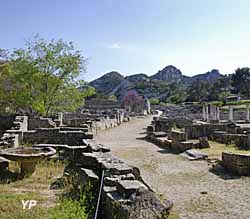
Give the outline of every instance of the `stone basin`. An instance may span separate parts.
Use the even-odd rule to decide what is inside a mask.
[[[9,160],[18,162],[20,164],[21,170],[21,176],[30,175],[35,171],[36,163],[42,160],[43,160],[48,157],[54,155],[56,152],[56,150],[50,147],[43,148],[33,147],[20,147],[16,148],[11,148],[0,151],[0,156],[1,156]]]

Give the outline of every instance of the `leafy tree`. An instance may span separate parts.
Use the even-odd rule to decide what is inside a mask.
[[[226,97],[230,95],[231,85],[231,77],[226,75],[225,76],[221,76],[212,86],[209,92],[208,99],[211,101],[217,101],[215,100],[225,101]]]
[[[170,83],[169,101],[172,103],[181,103],[185,101],[187,97],[185,89],[180,83],[172,83],[171,85]]]
[[[83,98],[90,93],[93,93],[93,89],[83,92],[77,88],[81,85],[81,81],[77,80],[81,72],[85,71],[86,61],[79,51],[75,50],[72,42],[65,42],[61,40],[47,42],[39,37],[35,37],[33,41],[27,41],[25,49],[15,49],[8,59],[8,72],[5,68],[5,74],[10,82],[10,95],[14,100],[13,110],[19,110],[21,109],[30,112],[37,112],[45,116],[59,111],[74,110],[83,103]],[[0,94],[1,100],[4,95]]]
[[[235,88],[235,92],[239,94],[245,95],[246,97],[250,98],[250,68],[246,67],[242,68],[238,68],[232,76],[232,86]]]
[[[160,102],[161,101],[157,98],[150,98],[149,100],[151,105],[158,105]]]
[[[205,98],[207,99],[210,91],[211,90],[211,86],[208,81],[199,80],[195,80],[191,85],[187,92],[188,94],[188,101],[194,101],[194,102],[198,101],[198,102]]]
[[[117,97],[115,95],[111,95],[111,97],[110,95],[108,99],[113,101],[117,101]]]

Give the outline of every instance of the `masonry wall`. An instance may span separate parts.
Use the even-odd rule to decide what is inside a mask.
[[[250,155],[248,154],[236,154],[225,152],[223,152],[222,155],[222,164],[228,171],[238,175],[250,175]]]
[[[61,131],[60,128],[47,129],[43,128],[44,129],[39,129],[31,131],[25,132],[24,131],[22,141],[26,143],[37,144],[55,144],[76,145],[83,145],[83,139],[90,139],[94,138],[92,133],[85,132],[81,130],[77,131],[78,130],[70,131]]]
[[[11,128],[15,119],[15,116],[13,115],[8,115],[4,116],[0,116],[0,136],[2,136],[5,131],[6,130]]]
[[[141,218],[146,219],[162,219],[167,218],[172,207],[173,203],[170,201],[161,201],[147,184],[143,180],[140,174],[140,171],[137,167],[129,165],[125,162],[114,156],[106,150],[103,151],[101,145],[95,147],[94,144],[95,150],[80,153],[71,160],[73,165],[77,166],[78,172],[77,176],[79,177],[78,182],[84,184],[89,181],[96,186],[100,186],[100,181],[102,177],[102,173],[104,173],[103,187],[102,194],[102,199],[99,214],[101,219],[113,219],[117,218],[122,219],[137,219]],[[99,147],[99,151],[95,148]],[[68,171],[72,174],[71,170]]]

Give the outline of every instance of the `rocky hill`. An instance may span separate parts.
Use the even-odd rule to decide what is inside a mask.
[[[101,77],[89,83],[92,86],[96,88],[97,92],[107,95],[116,95],[120,99],[125,95],[128,90],[135,89],[137,90],[139,94],[148,97],[164,98],[166,96],[170,95],[171,91],[171,85],[176,83],[178,87],[183,87],[185,88],[191,85],[193,81],[198,80],[205,80],[211,83],[216,82],[221,75],[218,70],[214,69],[208,72],[203,74],[199,74],[191,77],[183,75],[181,71],[173,65],[169,65],[164,68],[151,76],[149,76],[143,73],[136,74],[124,77],[121,73],[116,72],[112,72],[105,74]]]
[[[151,79],[156,80],[164,81],[168,83],[179,82],[181,82],[183,80],[183,76],[181,71],[174,66],[170,65],[168,66],[167,66],[163,69],[159,71],[155,74],[150,77]]]
[[[189,77],[189,82],[193,82],[195,80],[205,80],[211,83],[213,83],[217,81],[217,80],[221,75],[219,71],[220,70],[214,69],[208,72],[203,74],[199,74],[192,77]]]
[[[105,74],[99,78],[89,83],[90,86],[95,87],[97,91],[104,94],[108,94],[112,92],[119,84],[123,82],[124,78],[121,74],[115,71],[113,71],[106,74]]]

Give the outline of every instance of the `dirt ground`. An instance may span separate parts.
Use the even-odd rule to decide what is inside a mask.
[[[160,196],[172,200],[174,205],[172,218],[210,219],[219,219],[223,218],[232,219],[250,219],[250,177],[241,177],[241,178],[224,175],[215,174],[210,171],[211,166],[205,161],[190,161],[186,159],[181,155],[169,153],[153,144],[143,140],[145,129],[153,117],[149,116],[145,118],[137,118],[127,123],[123,123],[121,126],[98,133],[95,138],[97,142],[110,146],[113,153],[117,156],[140,168],[142,177],[156,192]]]

